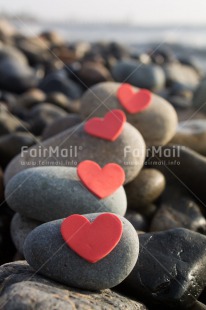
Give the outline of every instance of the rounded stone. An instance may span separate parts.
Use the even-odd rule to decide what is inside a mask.
[[[15,246],[19,253],[23,255],[23,248],[24,242],[29,233],[38,226],[42,224],[42,223],[25,217],[18,213],[16,213],[13,217],[12,219],[10,228],[12,240]]]
[[[152,93],[152,101],[148,108],[141,112],[134,114],[130,114],[125,111],[117,98],[117,91],[121,84],[113,82],[104,82],[106,83],[101,83],[94,86],[89,90],[85,92],[81,99],[81,113],[83,118],[94,117],[94,116],[103,117],[109,110],[116,109],[123,109],[127,117],[127,121],[132,124],[135,128],[139,130],[143,137],[147,145],[163,145],[170,141],[174,135],[176,130],[177,122],[177,116],[175,111],[173,107],[164,99]],[[134,89],[136,92],[140,89],[134,87]]]
[[[84,62],[81,67],[79,71],[78,70],[77,75],[82,82],[88,87],[92,87],[91,86],[101,82],[107,81],[111,81],[113,80],[110,73],[106,67],[99,63],[91,62]]]
[[[130,211],[130,210],[126,213],[125,217],[134,227],[138,232],[141,231],[146,231],[146,230],[148,227],[148,223],[145,217],[142,215],[134,211]]]
[[[31,133],[25,132],[13,132],[15,133],[8,134],[1,137],[0,138],[0,163],[2,167],[5,167],[15,156],[21,152],[22,148],[26,149],[33,145],[38,141]]]
[[[5,172],[5,183],[7,183],[9,179],[17,173],[33,166],[70,166],[75,167],[84,160],[92,160],[96,162],[102,167],[108,163],[117,163],[124,169],[126,178],[124,183],[126,183],[132,180],[137,176],[143,165],[145,157],[145,143],[140,133],[132,126],[128,123],[125,123],[123,130],[119,137],[113,142],[108,141],[103,139],[97,138],[86,133],[84,129],[84,122],[55,136],[29,149],[18,156],[10,163]]]
[[[174,83],[180,83],[186,86],[193,88],[193,89],[198,85],[200,78],[199,74],[197,73],[195,69],[189,66],[181,64],[177,62],[173,62],[173,63],[166,64],[164,67],[164,69],[166,76],[167,84],[170,85]]]
[[[122,60],[117,63],[112,69],[112,74],[114,78],[117,82],[120,82],[124,83],[125,81],[137,87],[150,89],[151,90],[159,90],[163,88],[165,84],[165,76],[164,72],[161,67],[154,64],[143,64],[143,63],[132,60]]]
[[[45,140],[58,134],[63,131],[76,125],[81,123],[82,121],[82,120],[78,114],[69,114],[67,115],[59,118],[47,126],[43,132],[42,136],[42,140]]]
[[[76,168],[66,167],[36,167],[25,170],[12,178],[6,187],[5,192],[6,201],[13,210],[25,216],[39,221],[46,222],[66,217],[73,214],[81,214],[99,212],[111,212],[121,215],[125,215],[127,204],[126,195],[123,187],[122,186],[111,195],[103,199],[99,199],[94,195],[83,185],[78,176]],[[19,189],[15,191],[16,187]]]
[[[58,220],[41,225],[32,231],[28,236],[24,244],[24,255],[28,263],[41,274],[59,282],[67,285],[90,290],[99,290],[113,287],[120,283],[129,275],[136,263],[138,257],[139,249],[138,235],[132,225],[123,217],[119,217],[123,225],[123,232],[120,240],[116,247],[104,258],[95,263],[90,263],[79,256],[65,243],[61,235],[60,230],[61,224],[63,220]],[[93,213],[95,214],[83,215],[92,223],[101,213]]]
[[[131,182],[125,186],[126,196],[127,194],[128,206],[129,208],[133,208],[137,210],[142,208],[144,206],[148,205],[157,199],[161,194],[165,188],[165,179],[163,174],[157,170],[155,169],[143,169],[135,179]]]
[[[200,119],[196,120],[188,120],[184,122],[180,122],[178,126],[177,131],[174,137],[172,138],[171,143],[174,144],[183,145],[188,147],[205,156],[206,154],[206,120],[203,120]]]
[[[62,109],[61,108],[49,103],[41,103],[34,107],[33,107],[28,115],[28,120],[30,121],[32,134],[33,133],[37,135],[41,135],[42,132],[45,128],[47,126],[59,118],[67,115],[67,112]]]

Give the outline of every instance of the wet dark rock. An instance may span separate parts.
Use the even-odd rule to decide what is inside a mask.
[[[6,264],[0,267],[0,280],[1,296],[0,307],[4,307],[5,310],[17,310],[24,309],[31,310],[35,308],[47,310],[56,309],[66,310],[71,309],[75,310],[79,309],[84,310],[113,310],[117,309],[132,310],[148,310],[143,304],[123,296],[108,289],[100,292],[93,292],[77,289],[62,285],[34,273],[34,271],[25,261]]]
[[[140,243],[140,253],[138,261],[135,267],[129,276],[122,284],[125,293],[133,292],[133,296],[137,298],[144,299],[148,304],[152,305],[152,310],[156,303],[160,309],[160,307],[172,309],[187,309],[193,306],[204,288],[206,284],[205,274],[206,264],[205,248],[206,246],[206,237],[198,233],[181,228],[161,232],[139,235]]]

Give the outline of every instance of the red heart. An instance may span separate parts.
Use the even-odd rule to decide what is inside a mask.
[[[126,121],[126,117],[123,111],[119,110],[113,110],[109,112],[108,112],[103,119],[95,117],[87,121],[84,128],[87,133],[96,137],[97,137],[111,141],[115,141],[119,136],[121,133],[123,129],[124,124]]]
[[[80,179],[87,188],[94,194],[98,197],[102,199],[110,195],[120,187],[124,183],[125,179],[125,173],[121,166],[114,163],[110,163],[106,165],[102,168],[95,162],[87,160],[80,163],[77,168],[77,172]]]
[[[121,220],[117,216],[113,214],[107,213],[99,215],[91,224],[88,219],[81,215],[75,214],[68,217],[62,222],[61,227],[61,233],[64,240],[70,248],[80,256],[89,262],[94,263],[102,259],[108,255],[116,246],[119,242],[121,238],[123,229]]]
[[[135,93],[135,92],[130,84],[125,83],[120,86],[117,92],[117,97],[121,104],[129,113],[134,114],[144,110],[149,106],[152,100],[152,95],[150,91],[146,89],[142,89]]]

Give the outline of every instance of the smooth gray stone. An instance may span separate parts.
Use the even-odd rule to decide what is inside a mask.
[[[127,118],[127,122],[134,126],[142,135],[145,141],[146,145],[151,146],[158,145],[163,145],[169,142],[174,135],[176,130],[177,122],[177,116],[175,111],[171,104],[167,101],[161,97],[157,95],[152,93],[152,100],[150,105],[144,110],[138,113],[132,114],[128,113],[122,106],[119,101],[117,97],[117,92],[121,84],[113,82],[105,82],[94,85],[90,90],[85,92],[81,99],[81,113],[82,117],[87,119],[93,117],[102,117],[110,110],[115,109],[119,109],[123,110]],[[133,87],[134,91],[136,92],[140,89]]]
[[[103,199],[100,199],[91,193],[83,184],[78,177],[76,168],[68,167],[38,167],[28,169],[18,174],[12,178],[6,187],[5,194],[6,200],[9,206],[15,211],[29,218],[35,219],[39,221],[46,222],[66,217],[73,214],[80,214],[102,212],[109,212],[116,213],[123,216],[125,214],[127,206],[127,201],[125,192],[122,186],[111,195]]]
[[[24,255],[28,263],[39,273],[52,279],[67,285],[90,290],[99,290],[113,287],[120,283],[129,275],[137,261],[139,250],[139,245],[138,236],[133,226],[123,217],[119,217],[123,224],[123,231],[121,239],[111,253],[101,260],[95,263],[90,263],[79,256],[64,242],[60,232],[60,227],[63,220],[58,220],[41,225],[31,232],[25,241],[24,246]],[[92,221],[102,213],[95,213],[93,214],[85,215],[85,217]]]
[[[11,232],[11,236],[14,244],[19,253],[23,255],[23,248],[24,242],[26,238],[31,231],[38,226],[42,224],[42,223],[25,217],[18,213],[16,213],[13,217],[11,223],[10,230]]]
[[[7,183],[12,176],[25,169],[38,166],[70,166],[75,167],[84,160],[92,160],[103,166],[109,163],[117,163],[124,169],[126,177],[125,183],[126,183],[132,180],[137,176],[143,165],[145,157],[145,144],[142,135],[132,126],[128,123],[125,123],[123,130],[119,137],[113,142],[91,136],[84,131],[84,123],[83,123],[64,131],[57,135],[34,146],[13,159],[5,171],[5,183]],[[35,156],[33,156],[33,152],[37,152]]]
[[[31,310],[35,309],[42,310],[91,310],[114,310],[118,309],[131,310],[148,310],[143,304],[125,297],[108,289],[100,292],[94,292],[77,289],[62,285],[34,273],[34,270],[24,261],[19,261],[6,264],[0,267],[0,280],[1,284],[0,287],[1,291],[0,298],[0,308],[6,310]]]

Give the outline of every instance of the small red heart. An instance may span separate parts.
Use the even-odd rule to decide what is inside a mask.
[[[130,114],[134,114],[142,111],[146,109],[150,104],[152,100],[152,95],[150,91],[146,89],[142,89],[135,93],[135,92],[130,84],[125,83],[120,86],[117,92],[117,97],[121,104]]]
[[[87,160],[80,163],[77,168],[77,172],[80,179],[83,183],[93,194],[102,199],[110,195],[114,192],[124,183],[125,179],[125,173],[121,166],[114,163],[110,163],[106,165],[102,168],[95,162]]]
[[[119,110],[112,110],[106,114],[104,118],[98,118],[96,117],[91,119],[87,121],[84,127],[85,131],[89,134],[99,138],[105,139],[110,141],[114,141],[118,138],[122,131],[125,123],[126,121],[126,117],[123,111]]]
[[[121,238],[123,229],[121,220],[117,216],[109,213],[105,213],[100,215],[91,223],[88,219],[81,215],[75,214],[68,217],[62,222],[61,227],[61,233],[64,240],[70,248],[80,256],[91,263],[95,263],[100,260],[107,256],[116,246],[119,242]]]

